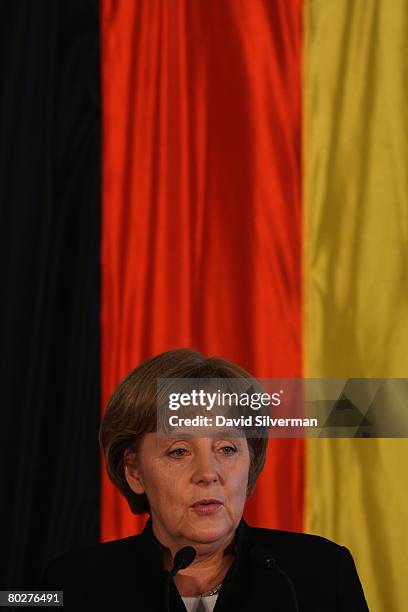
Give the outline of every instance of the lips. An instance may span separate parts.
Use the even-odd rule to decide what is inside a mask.
[[[213,514],[219,510],[223,505],[221,501],[217,499],[213,498],[205,498],[207,499],[202,499],[195,502],[191,507],[195,512],[201,515]]]

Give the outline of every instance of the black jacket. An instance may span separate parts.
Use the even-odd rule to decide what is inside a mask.
[[[321,537],[288,532],[249,527],[242,519],[236,532],[236,556],[219,593],[214,612],[295,612],[355,612],[368,610],[352,557],[347,549]],[[162,568],[160,546],[154,536],[150,519],[143,532],[138,535],[65,554],[47,566],[42,588],[64,590],[64,610],[86,610],[90,609],[143,612],[185,612],[185,607],[174,583]]]

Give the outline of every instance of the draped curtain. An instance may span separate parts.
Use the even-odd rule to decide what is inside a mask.
[[[304,154],[305,216],[305,287],[307,314],[304,319],[307,341],[304,348],[305,375],[315,377],[408,377],[408,216],[408,117],[405,109],[408,96],[408,6],[405,0],[356,2],[352,0],[334,2],[311,0],[307,5],[305,24],[304,120],[306,133]],[[408,441],[395,439],[357,440],[309,440],[306,457],[307,479],[306,529],[324,535],[351,548],[367,595],[370,609],[401,612],[406,609],[408,564],[405,552],[408,539],[408,510],[407,485]]]
[[[147,517],[135,517],[105,476],[97,441],[100,418],[110,394],[121,378],[143,360],[170,348],[190,347],[232,359],[258,377],[407,377],[408,314],[407,267],[408,154],[407,73],[408,10],[406,0],[131,0],[7,0],[1,4],[0,193],[3,298],[0,302],[2,401],[0,436],[2,554],[0,558],[1,588],[33,588],[47,559],[72,548],[137,533]],[[371,610],[404,612],[408,595],[406,545],[408,539],[407,440],[322,440],[271,440],[265,469],[244,513],[251,525],[306,531],[329,537],[352,550]]]
[[[37,584],[45,564],[50,558],[72,548],[97,543],[99,538],[99,482],[100,466],[97,437],[100,413],[99,320],[100,248],[100,202],[99,19],[97,2],[78,0],[5,0],[0,7],[1,36],[0,157],[0,220],[2,269],[0,311],[1,357],[0,482],[0,524],[1,528],[0,587],[4,589],[31,589]]]
[[[102,274],[102,395],[104,405],[117,382],[141,361],[171,347],[194,347],[208,354],[225,356],[260,377],[301,376],[301,96],[301,2],[222,2],[218,0],[155,2],[102,0],[102,88],[104,115]],[[303,441],[271,441],[266,468],[245,513],[248,521],[266,526],[301,530],[303,526]],[[109,539],[134,533],[146,519],[132,517],[125,501],[102,474],[102,539]]]

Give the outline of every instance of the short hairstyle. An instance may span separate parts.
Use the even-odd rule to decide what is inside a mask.
[[[145,434],[156,431],[157,423],[156,401],[157,397],[157,379],[162,378],[251,378],[250,374],[237,365],[220,357],[206,357],[196,350],[182,348],[168,351],[145,361],[126,376],[117,386],[109,400],[100,430],[100,442],[104,453],[107,471],[111,480],[126,498],[132,512],[136,515],[151,511],[146,495],[135,494],[128,484],[125,475],[125,452],[129,449],[136,453],[140,442]],[[250,457],[250,462],[247,492],[248,499],[264,466],[268,442],[268,438],[247,438]]]

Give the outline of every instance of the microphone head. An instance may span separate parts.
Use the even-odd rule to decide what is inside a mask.
[[[186,546],[178,550],[174,558],[174,566],[179,569],[184,569],[190,565],[193,562],[196,555],[196,550],[191,546]]]
[[[256,546],[251,549],[250,553],[251,559],[256,565],[270,569],[277,568],[277,564],[276,560],[272,555],[270,551],[260,546]]]

